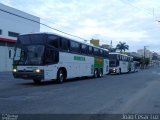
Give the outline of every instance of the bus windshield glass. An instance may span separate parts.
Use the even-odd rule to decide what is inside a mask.
[[[28,45],[21,47],[17,47],[15,53],[14,60],[13,64],[20,65],[38,65],[42,64],[43,60],[42,60],[44,52],[44,45]]]
[[[110,54],[109,57],[111,59],[117,59],[117,54]]]
[[[115,60],[110,60],[109,62],[109,66],[112,67],[117,67],[117,61]]]
[[[20,35],[18,38],[18,42],[24,45],[28,45],[33,44],[31,45],[36,44],[44,44],[46,42],[45,35],[43,34],[30,34],[28,35]]]

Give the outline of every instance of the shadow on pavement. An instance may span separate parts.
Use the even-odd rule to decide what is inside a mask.
[[[39,84],[35,84],[32,80],[25,80],[21,79],[24,81],[27,81],[22,83],[17,83],[17,85],[32,86],[41,86],[56,85],[63,85],[68,84],[74,82],[80,81],[93,80],[98,80],[92,77],[81,77],[79,78],[67,79],[67,80],[60,84],[55,81],[57,80],[53,80],[43,81]]]

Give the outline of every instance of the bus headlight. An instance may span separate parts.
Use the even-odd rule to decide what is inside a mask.
[[[116,71],[116,68],[113,68],[113,71]]]
[[[36,70],[34,71],[38,73],[42,71],[40,69],[36,69]]]
[[[17,69],[13,69],[13,72],[17,72]]]
[[[116,72],[116,68],[113,68],[113,72]]]

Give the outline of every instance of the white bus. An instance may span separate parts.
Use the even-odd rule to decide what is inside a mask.
[[[35,33],[33,34],[24,34],[19,36],[16,43],[15,49],[15,53],[13,61],[13,76],[16,78],[31,79],[36,83],[40,83],[42,79],[43,80],[57,80],[58,83],[62,83],[66,79],[85,76],[89,76],[100,77],[105,74],[109,74],[109,52],[108,50],[93,46],[83,43],[75,41],[60,35],[48,33]]]
[[[129,56],[125,54],[117,53],[109,53],[109,61],[110,59],[109,64],[109,72],[112,73],[120,74],[123,73],[131,72],[135,71],[135,66],[133,61],[133,57]]]

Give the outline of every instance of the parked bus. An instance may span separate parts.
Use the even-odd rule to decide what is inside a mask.
[[[125,54],[117,53],[109,53],[109,61],[110,59],[109,64],[110,73],[114,73],[119,74],[124,73],[131,72],[135,71],[134,63],[133,61],[133,57],[129,56]]]
[[[13,76],[16,78],[31,79],[36,83],[40,83],[42,79],[43,80],[57,80],[58,83],[62,83],[65,80],[71,78],[87,76],[101,77],[102,75],[110,73],[109,72],[109,52],[108,50],[97,47],[80,42],[76,41],[60,35],[48,33],[35,33],[33,34],[24,34],[19,36],[16,43],[15,49],[15,53],[13,61]]]

